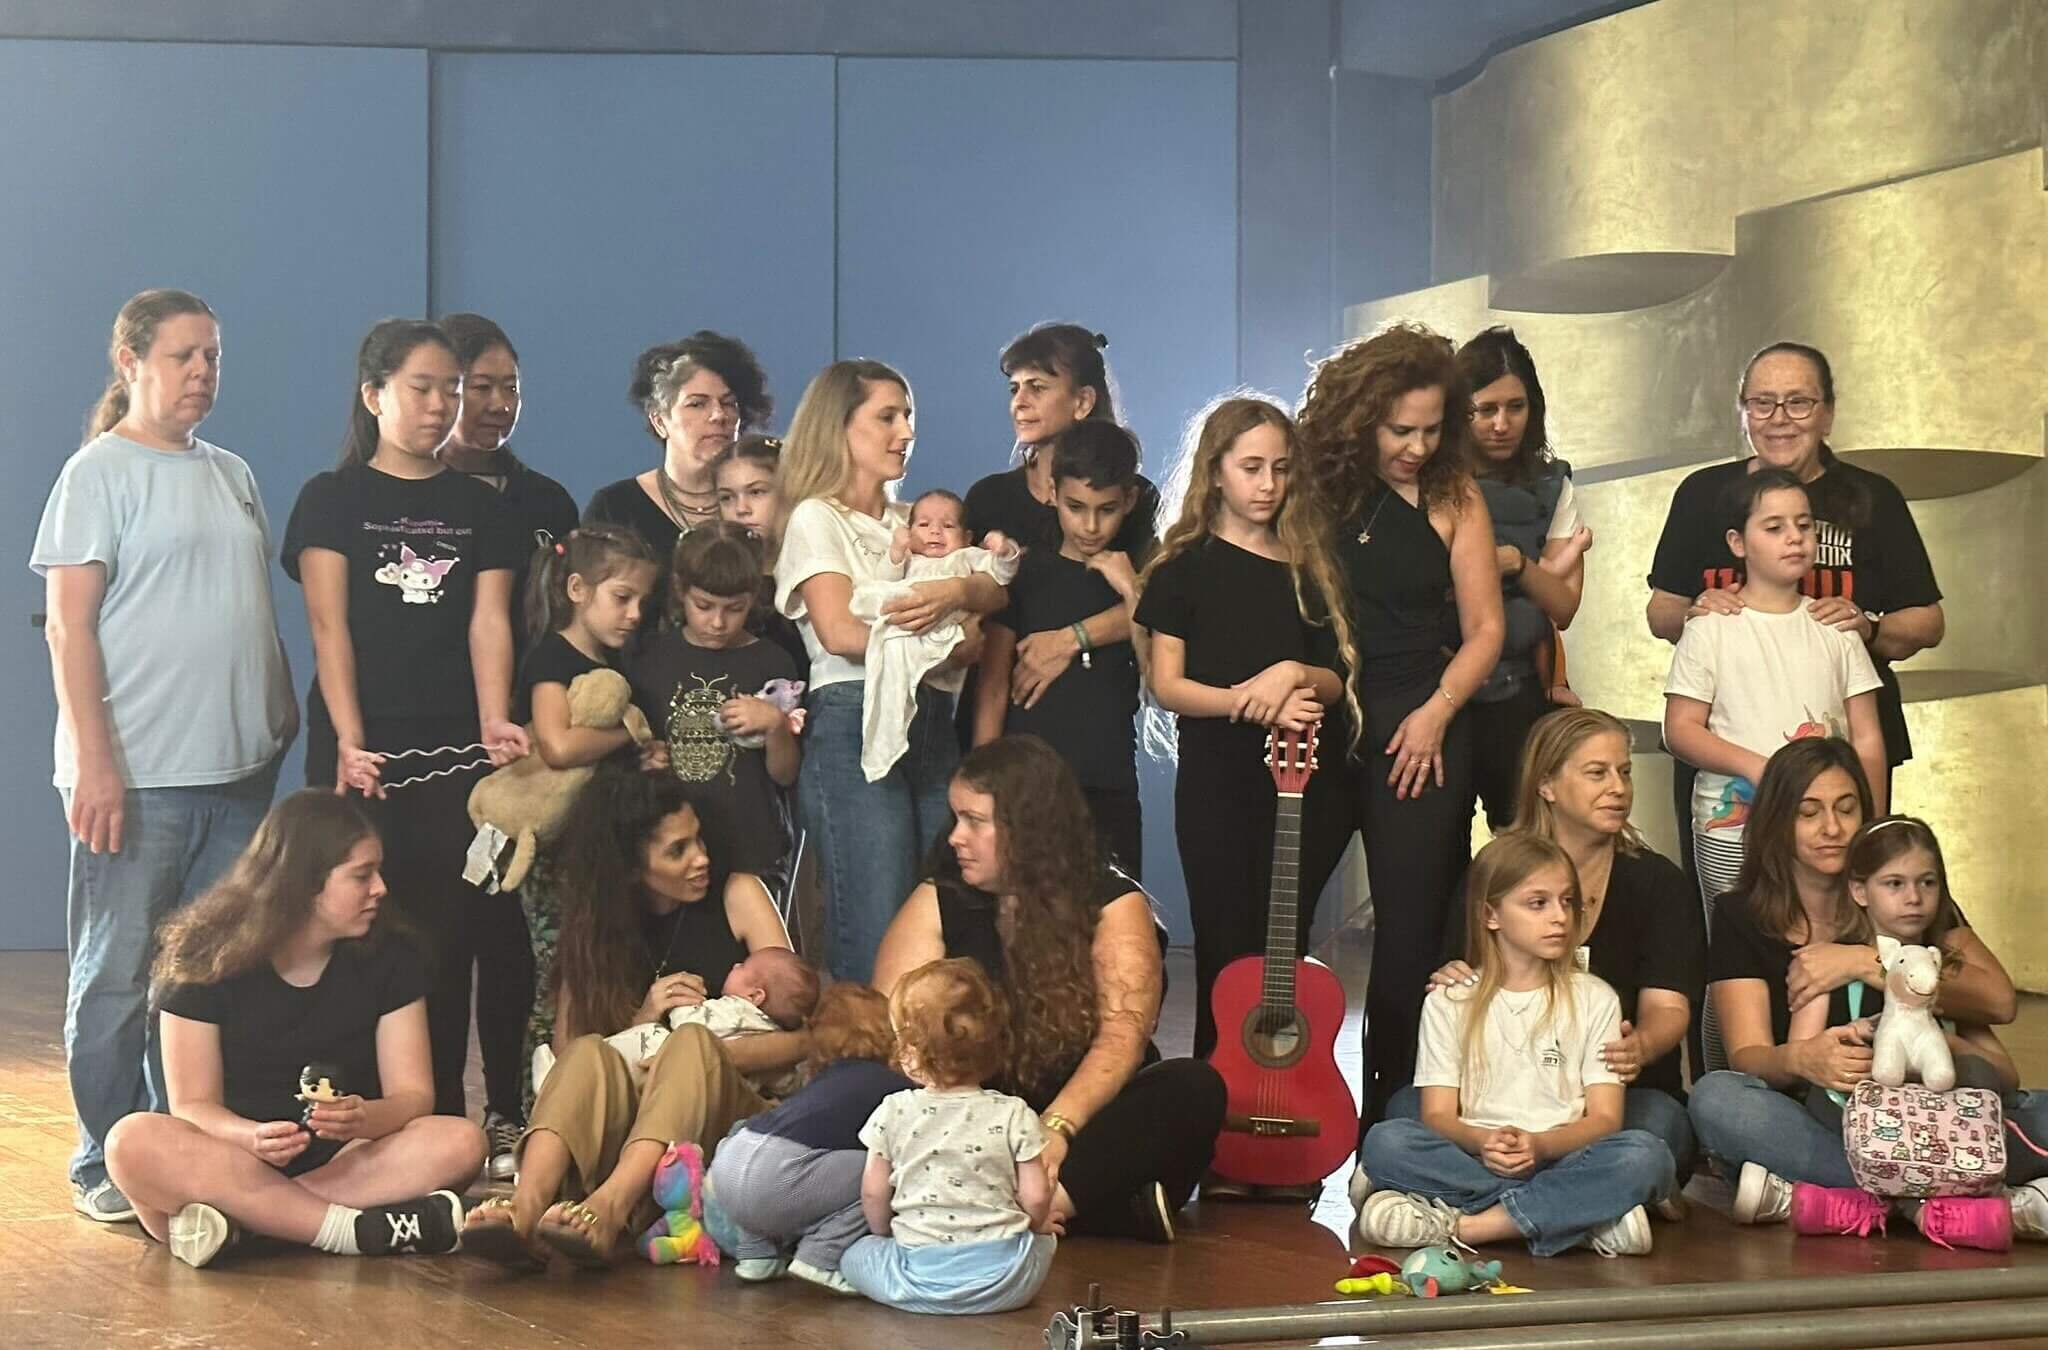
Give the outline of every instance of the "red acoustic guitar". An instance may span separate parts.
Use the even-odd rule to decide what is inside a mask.
[[[1345,994],[1334,972],[1318,961],[1297,958],[1301,797],[1316,767],[1317,726],[1304,733],[1276,730],[1269,735],[1267,759],[1278,794],[1265,955],[1242,957],[1224,968],[1215,983],[1211,1000],[1220,1040],[1210,1059],[1229,1089],[1226,1122],[1215,1148],[1213,1171],[1224,1178],[1253,1185],[1290,1186],[1320,1182],[1348,1158],[1356,1146],[1359,1117],[1353,1098],[1335,1063],[1334,1044],[1345,1014]]]

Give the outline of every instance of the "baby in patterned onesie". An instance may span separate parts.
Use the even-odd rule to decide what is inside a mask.
[[[925,1313],[1005,1312],[1030,1304],[1047,1274],[1056,1242],[1050,1231],[1052,1187],[1041,1159],[1044,1127],[1023,1100],[983,1087],[1008,1061],[1009,1021],[1005,1006],[976,961],[956,958],[931,962],[904,976],[891,996],[890,1012],[897,1036],[899,1067],[919,1087],[885,1097],[859,1135],[869,1154],[860,1194],[871,1233],[844,1252],[839,1273],[856,1291],[894,1308]]]

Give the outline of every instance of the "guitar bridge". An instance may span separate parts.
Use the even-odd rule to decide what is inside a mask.
[[[1245,1134],[1266,1138],[1319,1137],[1321,1133],[1321,1121],[1314,1119],[1232,1113],[1227,1115],[1223,1127],[1226,1132]]]

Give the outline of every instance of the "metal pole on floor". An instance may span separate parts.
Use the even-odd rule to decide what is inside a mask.
[[[2048,1266],[2029,1267],[1551,1291],[1509,1296],[1463,1295],[1435,1300],[1411,1299],[1333,1302],[1291,1306],[1172,1311],[1170,1328],[1187,1336],[1184,1343],[1205,1346],[1324,1338],[1552,1326],[1575,1323],[1684,1318],[1722,1319],[1746,1313],[1901,1307],[1905,1305],[2048,1297]],[[1087,1317],[1061,1313],[1046,1332],[1052,1350],[1076,1350],[1105,1344]],[[1163,1314],[1145,1318],[1147,1328],[1163,1328]]]
[[[2048,1299],[1992,1299],[1961,1303],[1919,1305],[1909,1317],[1894,1309],[1837,1308],[1787,1314],[1767,1313],[1648,1322],[1618,1322],[1484,1332],[1445,1332],[1400,1339],[1402,1347],[1468,1350],[1723,1350],[1862,1350],[1869,1347],[1948,1345],[2048,1334]]]

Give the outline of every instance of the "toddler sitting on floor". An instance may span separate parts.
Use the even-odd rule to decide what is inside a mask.
[[[908,595],[919,581],[964,577],[980,571],[1005,586],[1014,578],[1022,550],[997,531],[987,534],[984,547],[970,547],[962,500],[950,491],[933,490],[914,500],[908,525],[896,532],[888,555],[891,565],[902,569],[899,580],[863,581],[853,587],[850,606],[853,616],[870,625],[865,659],[862,769],[868,782],[882,780],[907,748],[910,725],[916,715],[916,688],[944,663],[969,631],[958,615],[949,615],[920,633],[910,633],[882,617],[883,606]],[[931,683],[957,694],[964,681],[964,671],[954,669],[932,677]]]

